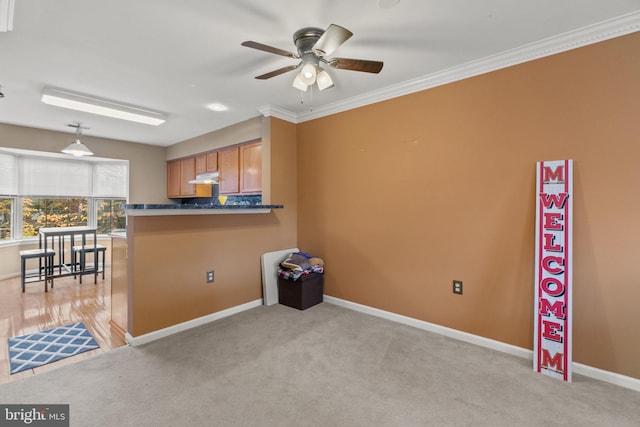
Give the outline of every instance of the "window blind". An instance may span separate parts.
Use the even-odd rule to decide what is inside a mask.
[[[0,195],[10,196],[18,194],[18,174],[17,161],[16,157],[11,155],[0,153]]]
[[[25,150],[16,150],[0,148],[0,195],[6,196],[43,197],[82,197],[127,198],[128,192],[128,161],[112,159],[89,159],[79,160],[56,154]]]
[[[69,161],[56,159],[21,157],[20,178],[20,192],[22,196],[64,196],[87,197],[91,196],[92,183],[91,164],[83,162]]]
[[[113,197],[126,198],[128,184],[127,179],[128,165],[120,163],[95,163],[93,169],[93,191],[92,195],[95,197]]]

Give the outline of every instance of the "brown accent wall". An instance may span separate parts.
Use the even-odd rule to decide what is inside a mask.
[[[640,166],[640,54],[640,32],[575,50],[298,125],[298,247],[324,258],[326,263],[325,294],[531,349],[533,320],[535,161],[574,159],[574,361],[640,379],[640,261]],[[453,279],[464,281],[464,295],[452,294]]]
[[[270,154],[271,184],[271,203],[284,205],[284,209],[275,209],[269,214],[244,214],[188,216],[128,217],[128,255],[131,261],[129,267],[130,306],[128,332],[134,337],[262,298],[261,257],[263,253],[295,246],[297,241],[297,199],[296,126],[273,118],[270,126],[271,134],[263,139],[269,143]],[[207,270],[215,270],[214,284],[205,283]]]

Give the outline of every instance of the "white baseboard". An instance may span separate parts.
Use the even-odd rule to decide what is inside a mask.
[[[129,345],[136,346],[148,343],[170,335],[200,326],[238,313],[263,305],[263,299],[259,299],[237,306],[233,307],[179,324],[138,336],[134,337],[127,332],[125,338]]]
[[[11,273],[6,275],[0,276],[0,280],[4,280],[9,279],[16,277],[20,277],[21,275],[21,273],[19,272],[17,273]]]
[[[462,341],[516,356],[532,360],[534,353],[530,350],[487,338],[405,316],[367,306],[330,296],[324,294],[324,302],[329,303],[360,312],[442,335]],[[640,379],[626,376],[573,362],[572,367],[574,373],[634,390],[640,392]]]

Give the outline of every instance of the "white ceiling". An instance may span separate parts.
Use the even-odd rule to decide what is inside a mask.
[[[310,109],[327,111],[360,100],[389,96],[389,89],[411,82],[427,81],[431,76],[532,44],[543,46],[551,38],[612,21],[632,22],[629,32],[638,31],[640,0],[402,0],[393,8],[379,7],[379,0],[224,0],[16,0],[13,31],[0,33],[0,85],[5,97],[0,99],[0,122],[73,133],[65,124],[77,121],[91,128],[84,134],[162,146],[167,146],[259,115],[265,105],[295,120],[309,115]],[[287,65],[295,65],[298,61],[241,46],[241,42],[250,40],[295,52],[292,36],[297,29],[310,26],[326,28],[331,22],[350,29],[355,35],[339,48],[332,56],[385,61],[380,75],[344,70],[330,70],[336,87],[306,97],[301,105],[301,93],[292,87],[293,71],[264,81],[253,77]],[[167,113],[170,120],[158,127],[121,121],[46,105],[39,101],[44,87],[61,88]],[[215,113],[204,107],[214,101],[227,105],[229,110]]]

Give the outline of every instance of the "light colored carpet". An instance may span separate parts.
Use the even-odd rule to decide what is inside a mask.
[[[45,373],[0,386],[0,403],[69,403],[72,426],[481,426],[640,426],[640,393],[576,375],[572,384],[564,383],[533,372],[529,361],[324,303],[302,311],[279,305],[258,308],[136,348],[126,347]]]

